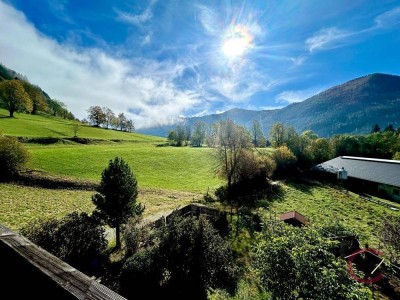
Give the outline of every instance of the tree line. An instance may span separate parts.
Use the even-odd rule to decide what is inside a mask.
[[[21,79],[16,78],[9,80],[0,81],[0,106],[9,111],[9,116],[13,117],[15,112],[20,112],[32,114],[38,114],[43,113],[61,117],[65,119],[75,120],[75,116],[69,111],[64,103],[56,99],[52,99],[37,86],[30,83],[27,80]]]
[[[92,106],[87,110],[88,116],[89,121],[83,120],[84,123],[91,123],[94,127],[112,128],[118,130],[118,129],[122,131],[132,132],[136,129],[132,120],[127,118],[124,113],[119,113],[117,116],[109,107]]]

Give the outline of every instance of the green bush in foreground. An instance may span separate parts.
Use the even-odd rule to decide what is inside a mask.
[[[47,220],[43,220],[32,223],[21,229],[21,234],[49,252],[83,272],[89,275],[98,274],[102,271],[102,267],[106,261],[107,242],[104,235],[105,231],[100,225],[99,222],[85,213],[72,212],[60,220],[54,218]]]
[[[141,242],[142,247],[135,247],[135,253],[126,260],[121,275],[121,293],[128,298],[159,299],[207,299],[207,290],[218,288],[233,292],[236,287],[239,276],[239,270],[234,258],[232,250],[228,242],[224,240],[205,218],[185,217],[187,218],[173,217],[166,226],[158,230]],[[133,244],[128,242],[127,246]],[[133,246],[139,244],[135,242]]]
[[[28,161],[30,157],[29,153],[25,146],[18,142],[16,138],[6,137],[0,135],[0,179],[8,179],[16,175],[25,165]]]

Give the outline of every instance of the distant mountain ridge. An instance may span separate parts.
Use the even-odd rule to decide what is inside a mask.
[[[266,136],[273,124],[279,122],[292,126],[299,132],[306,130],[312,130],[320,136],[330,136],[336,134],[346,133],[361,134],[370,132],[372,126],[376,123],[383,127],[391,123],[395,128],[400,127],[400,76],[376,73],[351,80],[347,82],[328,89],[301,102],[291,104],[281,109],[255,111],[236,108],[223,113],[191,118],[186,119],[189,124],[193,124],[197,121],[203,121],[210,124],[223,119],[231,119],[249,128],[253,119],[260,120]],[[165,136],[173,126],[145,129],[140,132]]]

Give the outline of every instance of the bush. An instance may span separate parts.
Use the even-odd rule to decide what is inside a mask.
[[[8,179],[18,174],[18,173],[25,165],[28,161],[30,157],[29,153],[25,147],[14,138],[8,137],[0,136],[0,163],[1,167],[0,174],[0,179]]]
[[[85,213],[80,213],[74,212],[59,220],[53,218],[48,220],[34,222],[21,229],[21,234],[25,236],[33,242],[81,271],[90,275],[98,274],[101,271],[106,259],[107,242],[104,235],[105,231],[100,225],[98,221],[89,216]]]
[[[153,242],[147,244],[128,259],[124,265],[121,280],[121,293],[128,298],[136,298],[145,297],[149,299],[156,299],[160,297],[166,299],[207,299],[207,290],[218,288],[226,289],[231,292],[235,289],[239,273],[230,246],[217,232],[205,218],[185,217],[187,218],[173,217],[165,227],[161,228],[153,238]]]

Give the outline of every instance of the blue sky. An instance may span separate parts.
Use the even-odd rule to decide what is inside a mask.
[[[40,86],[53,97],[66,103],[70,110],[79,118],[85,117],[87,108],[92,105],[108,106],[117,113],[123,112],[133,119],[137,128],[172,123],[178,116],[194,116],[221,112],[236,107],[251,109],[271,109],[283,107],[291,103],[301,101],[331,86],[371,73],[400,74],[400,1],[368,1],[356,0],[314,1],[277,1],[203,1],[151,0],[147,1],[71,0],[0,0],[0,62],[28,77],[31,82]]]

